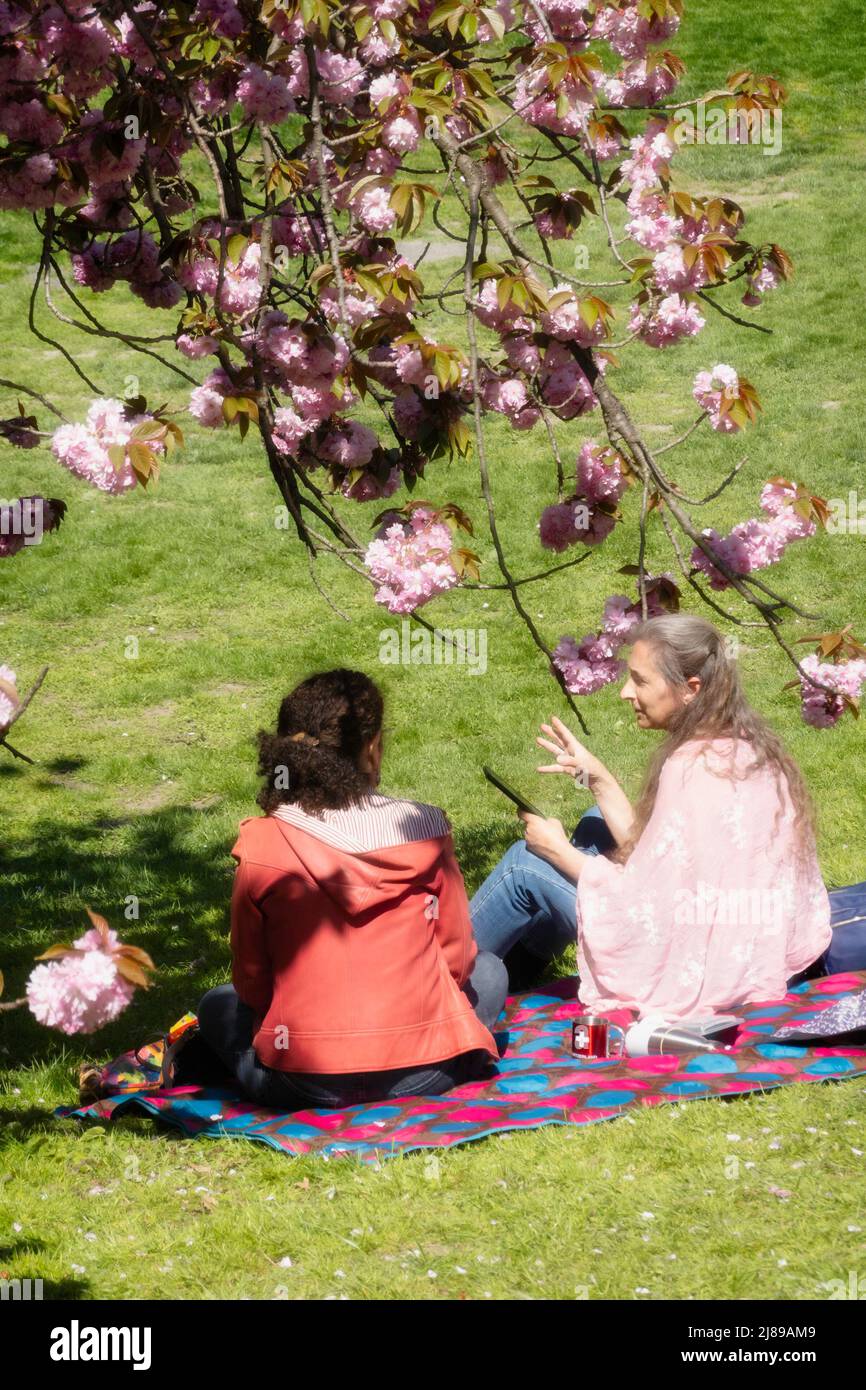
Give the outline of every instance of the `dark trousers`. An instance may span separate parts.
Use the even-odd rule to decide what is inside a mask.
[[[437,1095],[491,1073],[493,1063],[486,1053],[475,1051],[430,1065],[363,1073],[320,1074],[277,1071],[262,1064],[253,1047],[254,1017],[251,1009],[241,1001],[230,983],[209,990],[198,1006],[199,1031],[205,1042],[235,1077],[247,1099],[284,1112],[313,1108],[335,1109],[378,1100],[395,1100],[417,1095]],[[491,1030],[504,1006],[508,985],[507,972],[501,960],[482,951],[464,990],[481,1022]]]

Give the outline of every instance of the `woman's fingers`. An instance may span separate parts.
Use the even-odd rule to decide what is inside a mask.
[[[537,736],[536,741],[540,747],[544,747],[552,752],[573,755],[580,750],[580,746],[572,736],[565,737],[556,729],[549,724],[543,723],[539,727],[545,738]]]
[[[565,745],[554,729],[549,724],[543,723],[540,726],[542,734],[546,735],[547,739],[553,741],[559,749],[563,749]]]
[[[536,771],[542,773],[565,773],[572,775],[571,769],[563,765],[556,764],[554,765],[545,765],[537,767]]]
[[[553,731],[555,736],[559,739],[570,752],[575,753],[580,746],[575,736],[571,731],[558,717],[554,716],[552,720]]]

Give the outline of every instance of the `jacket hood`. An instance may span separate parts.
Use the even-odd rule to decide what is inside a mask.
[[[313,832],[288,823],[276,817],[254,817],[241,823],[237,849],[242,846],[244,857],[250,861],[288,869],[294,861],[346,918],[356,918],[381,909],[417,885],[419,878],[434,868],[450,836],[413,840],[394,846],[362,851],[353,851],[335,846]]]

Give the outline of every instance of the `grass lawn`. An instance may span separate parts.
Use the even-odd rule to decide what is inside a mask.
[[[239,818],[255,812],[254,731],[274,718],[280,697],[305,673],[337,664],[361,667],[381,681],[389,705],[384,789],[446,807],[471,892],[515,836],[515,822],[479,774],[489,761],[567,822],[586,803],[567,788],[536,783],[535,724],[568,708],[500,591],[449,594],[424,611],[438,626],[487,629],[488,670],[380,665],[380,635],[396,621],[372,604],[362,581],[325,556],[317,572],[331,605],[313,588],[302,548],[274,524],[277,495],[253,438],[189,429],[187,447],[153,493],[111,499],[68,477],[46,452],[3,451],[2,496],[41,491],[70,504],[62,532],[0,567],[0,660],[13,666],[24,689],[44,662],[51,673],[14,739],[37,763],[3,762],[2,952],[8,998],[19,995],[36,953],[83,930],[89,904],[159,963],[156,986],[95,1039],[60,1039],[20,1012],[0,1016],[0,1272],[43,1280],[53,1297],[132,1298],[826,1298],[826,1283],[866,1269],[864,1086],[857,1080],[723,1103],[671,1106],[579,1131],[555,1127],[361,1169],[354,1161],[289,1160],[247,1142],[188,1142],[140,1120],[84,1130],[52,1120],[52,1107],[71,1101],[81,1058],[107,1058],[163,1029],[228,974],[229,851]],[[745,451],[750,462],[702,523],[723,528],[754,513],[762,480],[782,472],[832,499],[862,485],[864,445],[862,394],[866,268],[862,230],[864,48],[843,0],[782,0],[770,13],[729,0],[692,4],[675,47],[689,67],[680,95],[697,95],[742,65],[778,75],[790,90],[781,155],[733,147],[682,152],[680,186],[737,197],[753,240],[777,240],[793,255],[798,273],[757,315],[773,337],[739,329],[716,314],[698,340],[663,355],[635,346],[624,353],[615,384],[653,440],[676,437],[695,417],[690,384],[697,369],[729,361],[757,385],[765,412],[743,442],[699,430],[677,454],[673,474],[686,491],[706,491]],[[863,734],[852,719],[825,733],[802,726],[786,660],[764,630],[747,628],[740,657],[749,692],[803,765],[819,809],[821,866],[831,887],[866,878]],[[82,419],[90,394],[56,349],[32,339],[24,325],[37,245],[31,225],[7,214],[0,224],[4,374],[47,392],[71,418]],[[493,421],[489,449],[498,509],[516,574],[546,567],[533,525],[555,490],[544,430],[516,437]],[[770,580],[802,604],[862,630],[865,539],[838,535],[792,547]],[[622,527],[584,564],[531,591],[533,615],[549,641],[595,627],[615,568],[634,559],[634,532]],[[131,374],[152,403],[182,404],[184,385],[160,364],[52,323],[43,307],[38,322],[67,346],[104,395],[121,395]],[[621,711],[615,686],[583,704],[594,750],[636,791],[650,745]],[[437,463],[418,492],[462,504],[475,518],[484,581],[498,579],[474,471]],[[154,316],[117,294],[93,306],[115,326],[153,325]],[[561,430],[567,459],[601,424],[594,417]],[[647,563],[670,567],[663,536],[652,532]],[[378,507],[344,509],[362,536]],[[124,922],[124,903],[136,897],[139,921]],[[590,270],[610,278],[592,242]],[[13,414],[14,397],[2,394],[0,416]],[[792,638],[814,627],[790,622]],[[437,264],[443,280],[458,260]]]

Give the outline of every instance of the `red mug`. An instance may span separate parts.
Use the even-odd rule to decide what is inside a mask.
[[[574,1019],[572,1027],[572,1051],[574,1055],[591,1059],[603,1059],[611,1057],[619,1057],[623,1055],[624,1030],[600,1015],[587,1014],[578,1016]],[[612,1037],[614,1033],[619,1035],[617,1040]]]

